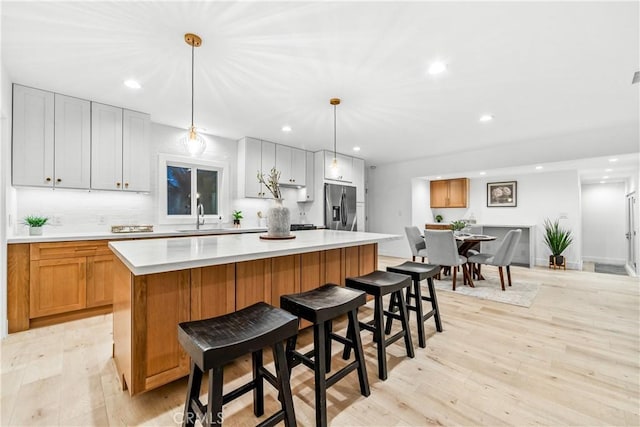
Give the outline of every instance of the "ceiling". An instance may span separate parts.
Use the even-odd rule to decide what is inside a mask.
[[[337,150],[348,154],[355,145],[362,147],[357,155],[373,165],[504,144],[622,126],[639,125],[639,85],[631,85],[633,74],[640,67],[639,2],[490,2],[122,2],[2,2],[2,62],[14,82],[150,113],[154,122],[186,128],[190,121],[190,48],[182,39],[186,31],[201,35],[204,44],[195,51],[195,124],[207,133],[235,139],[249,135],[311,150],[333,147],[333,111],[328,99],[342,97],[342,104],[337,107]],[[426,73],[433,61],[445,61],[448,70],[438,76]],[[136,91],[124,87],[123,80],[136,78],[143,88]],[[494,121],[479,123],[482,114],[494,115]],[[281,132],[284,125],[292,126],[289,133]]]

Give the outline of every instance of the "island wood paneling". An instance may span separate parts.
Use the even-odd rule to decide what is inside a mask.
[[[261,301],[271,304],[271,259],[261,259],[236,263],[236,311]]]
[[[29,288],[30,272],[30,251],[29,244],[11,244],[7,246],[7,302],[8,332],[13,333],[29,329],[29,318],[30,296]]]
[[[299,254],[286,256],[271,258],[271,303],[273,306],[280,307],[280,296],[288,294],[297,293],[301,292],[301,259]]]
[[[114,281],[113,304],[113,335],[114,343],[119,343],[113,347],[113,356],[114,360],[121,384],[123,390],[127,389],[128,385],[132,384],[132,371],[131,367],[132,359],[132,331],[133,277],[128,268],[116,257],[113,265]]]
[[[359,260],[358,267],[359,275],[364,275],[372,272],[377,269],[377,261],[378,257],[376,244],[365,245],[359,246]]]
[[[359,249],[358,245],[353,247],[348,247],[343,249],[344,253],[344,259],[345,277],[355,277],[360,275],[360,271],[359,264],[360,264],[359,257]],[[345,282],[343,280],[342,284]]]
[[[322,279],[322,283],[331,283],[344,286],[345,282],[345,272],[344,249],[333,249],[321,252],[324,254],[324,278]]]
[[[214,317],[230,313],[235,311],[235,264],[227,264],[221,265],[191,269],[191,320],[196,320]]]

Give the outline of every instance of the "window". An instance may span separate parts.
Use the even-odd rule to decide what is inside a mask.
[[[221,207],[224,193],[224,172],[226,164],[221,162],[197,160],[175,156],[161,155],[159,165],[160,209],[160,223],[175,223],[195,221],[198,204],[202,205],[205,217],[217,218],[223,216]]]

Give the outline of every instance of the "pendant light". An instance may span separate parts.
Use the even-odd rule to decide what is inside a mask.
[[[197,34],[187,33],[184,37],[186,43],[191,46],[191,125],[188,134],[181,139],[181,142],[186,152],[193,157],[197,157],[203,154],[206,148],[206,143],[200,134],[198,134],[194,125],[194,53],[195,47],[201,46],[202,40]]]
[[[337,153],[336,144],[336,109],[337,105],[339,105],[341,101],[339,98],[331,98],[330,100],[330,104],[333,105],[334,109],[334,153],[332,162],[331,167],[333,173],[337,175],[338,171]]]

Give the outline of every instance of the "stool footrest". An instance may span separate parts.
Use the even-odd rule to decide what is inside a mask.
[[[357,361],[354,361],[349,364],[338,371],[326,379],[326,384],[328,388],[332,386],[347,375],[358,368],[359,365]]]
[[[223,395],[223,404],[226,404],[254,389],[256,386],[255,381],[251,381]]]
[[[344,345],[353,345],[353,341],[352,340],[339,335],[334,334],[336,333],[331,333],[330,336],[332,339]]]
[[[309,368],[314,369],[315,365],[313,359],[308,356],[313,355],[313,350],[309,353],[303,354],[296,351],[291,352],[292,357],[289,368],[291,369],[301,364],[303,364]]]
[[[400,314],[391,312],[385,310],[384,313],[385,316],[393,318],[397,320],[402,320],[402,316]]]
[[[403,330],[401,330],[394,335],[385,339],[385,343],[388,345],[393,343],[405,336],[405,331]]]
[[[375,327],[372,323],[373,323],[373,320],[369,322],[359,322],[359,324],[360,328],[371,332],[375,332],[376,328]]]
[[[285,415],[284,411],[279,411],[257,425],[256,427],[271,427],[276,425],[285,419]]]

